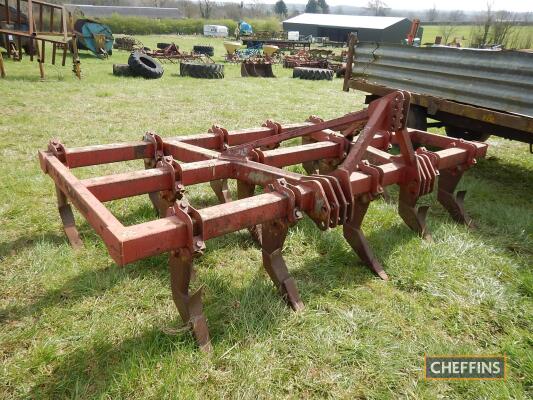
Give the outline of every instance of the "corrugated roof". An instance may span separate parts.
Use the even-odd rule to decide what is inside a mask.
[[[368,16],[342,15],[328,14],[320,14],[304,13],[284,21],[284,23],[293,23],[344,28],[356,28],[379,29],[384,29],[405,19],[406,18],[394,17]]]

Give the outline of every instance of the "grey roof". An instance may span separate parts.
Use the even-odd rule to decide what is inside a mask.
[[[284,21],[282,23],[290,23],[325,26],[341,28],[357,28],[380,29],[384,29],[405,19],[400,17],[363,16],[326,14],[320,14],[304,13]]]
[[[175,19],[184,18],[180,11],[176,8],[141,7],[111,6],[80,5],[78,4],[65,4],[65,7],[69,10],[79,10],[87,17],[106,17],[115,14],[127,16],[136,16],[154,18],[173,18]]]

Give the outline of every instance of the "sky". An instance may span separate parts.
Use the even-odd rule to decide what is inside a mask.
[[[432,7],[433,3],[439,10],[454,10],[473,11],[486,9],[487,0],[394,0],[385,0],[386,6],[396,9],[402,9],[425,10]],[[489,0],[493,5],[493,10],[506,10],[510,11],[523,12],[529,11],[533,12],[533,1],[529,0]],[[366,7],[368,0],[326,0],[330,6],[345,5],[350,5],[360,7]],[[308,0],[283,0],[287,3],[297,3],[306,4]],[[275,3],[277,0],[257,0],[257,2],[264,3]],[[244,0],[245,3],[254,2],[251,0]],[[236,0],[224,0],[227,1],[238,1]]]

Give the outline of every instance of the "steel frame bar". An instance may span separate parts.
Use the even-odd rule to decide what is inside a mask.
[[[400,186],[399,212],[405,223],[421,236],[430,238],[425,222],[427,207],[416,208],[418,199],[433,190],[438,174],[438,200],[456,221],[471,226],[471,220],[464,211],[464,192],[454,193],[463,172],[486,154],[487,144],[460,140],[404,128],[409,104],[409,93],[397,92],[375,102],[366,110],[328,121],[313,117],[303,124],[281,125],[268,120],[261,128],[230,131],[214,125],[207,134],[164,139],[147,132],[143,141],[73,148],[67,148],[56,140],[50,142],[48,150],[39,152],[41,167],[55,182],[60,213],[68,239],[76,248],[81,246],[70,204],[74,205],[104,241],[112,258],[120,265],[165,252],[170,252],[173,297],[184,321],[189,324],[201,347],[206,350],[210,348],[208,331],[202,311],[200,294],[189,295],[187,290],[192,269],[192,257],[204,250],[206,240],[247,228],[263,249],[263,265],[276,286],[292,308],[297,310],[303,307],[294,281],[289,274],[281,253],[287,229],[306,213],[322,230],[342,225],[345,238],[366,265],[383,279],[389,278],[374,254],[360,227],[371,201],[383,193],[383,188],[395,184]],[[104,202],[148,193],[161,217],[155,220],[126,227],[104,207]],[[143,159],[147,169],[79,180],[71,173],[72,168]],[[183,187],[210,182],[221,204],[201,209],[192,208],[184,194]],[[306,166],[317,165],[317,173],[305,175],[288,171],[281,168],[302,163]],[[238,199],[232,200],[225,184],[229,178],[238,182]],[[302,136],[302,144],[278,148],[281,141]],[[401,153],[395,156],[386,151],[393,145],[398,145]],[[415,151],[413,145],[426,145],[440,150],[430,151],[421,146]],[[255,186],[263,187],[263,194],[254,195]]]

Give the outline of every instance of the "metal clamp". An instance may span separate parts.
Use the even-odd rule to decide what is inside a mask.
[[[49,143],[48,147],[48,151],[49,151],[64,164],[67,165],[66,155],[66,151],[64,146],[60,141],[59,139],[52,139]]]
[[[228,142],[228,131],[224,128],[220,126],[215,124],[207,131],[210,133],[214,134],[218,141],[218,145],[217,147],[220,151],[224,151],[225,150],[229,147]]]
[[[266,127],[272,130],[271,136],[275,136],[281,134],[282,130],[281,124],[273,121],[271,120],[267,120],[263,125],[262,123],[262,127]],[[267,145],[262,147],[262,149],[266,149],[270,150],[279,147],[279,143],[274,143],[276,144]]]
[[[166,191],[162,193],[162,197],[169,202],[173,202],[177,200],[182,198],[185,191],[185,187],[182,183],[182,169],[180,164],[170,156],[164,156],[157,162],[156,167],[167,169],[171,173],[171,178],[172,186],[170,191]]]
[[[365,174],[369,175],[371,179],[370,194],[372,198],[373,198],[383,193],[383,189],[382,184],[383,174],[382,170],[370,164],[368,160],[364,160],[358,165],[358,169]]]
[[[296,196],[292,189],[290,188],[285,179],[281,178],[282,179],[278,179],[267,185],[267,192],[277,192],[284,195],[288,198],[287,215],[287,219],[290,224],[294,223],[299,219],[303,218],[303,215],[296,205]]]
[[[186,224],[188,238],[186,247],[192,252],[190,253],[198,255],[202,254],[206,247],[202,232],[203,225],[202,222],[201,217],[197,210],[192,207],[186,199],[181,199],[180,201],[175,203],[173,207],[170,207],[167,211],[167,217],[171,216],[175,216],[182,222]],[[196,226],[198,232],[195,236],[195,219],[197,223]]]
[[[164,144],[162,138],[158,135],[152,132],[146,132],[143,138],[144,141],[151,143],[154,145],[154,153],[153,160],[154,160],[156,164],[160,159],[164,157]]]
[[[476,164],[477,162],[475,158],[477,152],[477,148],[476,145],[468,141],[466,141],[462,139],[458,139],[450,144],[448,148],[458,147],[459,148],[465,149],[467,151],[467,155],[466,168],[468,168]]]

